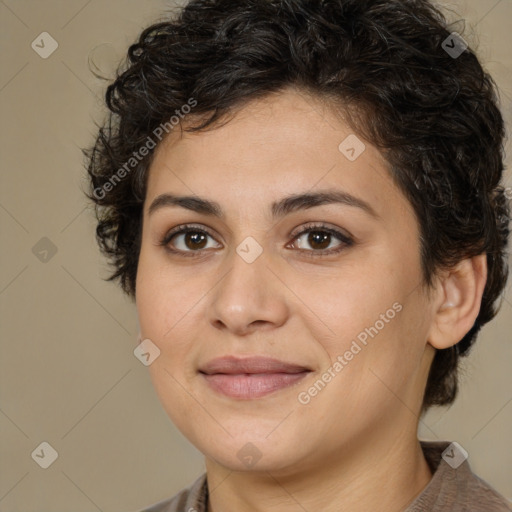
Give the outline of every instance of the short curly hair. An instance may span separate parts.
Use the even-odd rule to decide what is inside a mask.
[[[90,189],[86,194],[94,202],[98,221],[96,235],[101,248],[115,269],[109,279],[119,279],[122,289],[134,298],[147,177],[154,151],[140,157],[138,150],[149,143],[173,115],[180,123],[186,105],[195,104],[192,114],[184,117],[200,119],[185,129],[192,131],[211,129],[220,121],[227,119],[250,101],[292,87],[320,98],[343,114],[355,132],[379,148],[388,163],[391,175],[413,207],[420,227],[420,249],[425,285],[430,288],[437,270],[449,268],[463,259],[486,253],[488,276],[479,314],[471,330],[452,348],[436,351],[423,398],[423,412],[430,406],[451,404],[457,393],[458,357],[467,354],[481,327],[496,315],[508,274],[505,254],[509,231],[509,207],[502,182],[505,131],[495,83],[482,67],[471,48],[464,48],[462,36],[452,33],[443,14],[426,0],[191,0],[178,14],[157,22],[142,31],[137,42],[132,44],[105,96],[109,112],[93,146],[85,150]]]

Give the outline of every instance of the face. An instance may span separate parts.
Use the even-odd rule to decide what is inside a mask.
[[[422,282],[418,224],[409,203],[393,183],[379,150],[354,138],[353,132],[330,108],[302,93],[287,91],[250,103],[225,125],[200,133],[175,132],[158,147],[149,174],[135,296],[142,339],[151,339],[161,354],[149,367],[154,387],[167,413],[183,434],[209,459],[233,470],[269,470],[282,474],[320,464],[382,439],[392,432],[414,430],[417,419],[410,411],[419,409],[428,368],[425,348],[431,316]]]

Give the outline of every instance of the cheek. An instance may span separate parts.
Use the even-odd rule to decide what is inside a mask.
[[[185,419],[192,406],[186,390],[188,380],[183,370],[192,366],[188,361],[190,357],[190,331],[186,329],[186,318],[187,312],[193,306],[184,297],[183,289],[172,279],[163,272],[142,257],[140,261],[137,282],[136,305],[142,339],[149,338],[160,350],[160,356],[147,368],[155,391],[168,415],[179,429],[187,425]]]
[[[137,278],[136,306],[142,337],[150,339],[160,350],[160,355],[149,368],[156,390],[160,395],[162,386],[174,388],[166,391],[165,396],[173,396],[178,394],[179,389],[174,389],[177,382],[172,385],[169,380],[175,378],[181,382],[194,376],[193,371],[199,321],[205,317],[201,312],[204,306],[201,300],[205,300],[204,281],[201,277],[185,277],[183,273],[162,262],[162,258],[147,257],[142,250]]]
[[[326,369],[341,357],[343,367],[333,386],[341,392],[350,391],[373,402],[390,394],[385,385],[392,389],[398,389],[408,380],[420,361],[424,348],[426,331],[425,306],[417,282],[420,282],[420,267],[413,262],[397,271],[396,259],[388,257],[388,262],[382,257],[375,261],[367,260],[363,270],[361,266],[344,267],[328,275],[305,278],[296,276],[291,288],[302,300],[295,303],[300,310],[297,314],[306,322],[306,327],[325,353],[322,363],[322,369]]]
[[[172,267],[167,264],[162,256],[145,241],[142,247],[138,266],[136,288],[136,304],[142,335],[151,339],[153,337],[157,343],[162,343],[172,332],[175,325],[184,317],[189,309],[187,295],[187,283],[182,281],[183,279],[178,270],[173,271]]]
[[[401,308],[392,306],[401,300],[406,289],[403,278],[396,273],[391,265],[387,270],[381,261],[374,263],[367,260],[364,265],[346,265],[342,263],[339,268],[333,268],[328,272],[305,274],[296,273],[287,277],[295,294],[300,300],[294,302],[301,308],[300,316],[310,319],[310,327],[317,334],[325,333],[325,337],[331,341],[332,349],[342,348],[346,342],[356,338],[359,334],[378,322],[379,331],[383,330],[381,316],[383,314],[386,328],[399,315],[396,310]]]
[[[171,292],[176,287],[169,289],[161,285],[161,281],[148,280],[137,290],[137,310],[142,338],[148,338],[160,348],[160,355],[156,362],[172,370],[181,364],[185,356],[189,351],[190,336],[191,332],[187,327],[187,314],[196,301],[190,301],[185,298],[183,293]]]

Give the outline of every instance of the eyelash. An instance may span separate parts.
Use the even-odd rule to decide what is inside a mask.
[[[328,233],[343,242],[337,247],[333,249],[315,250],[299,249],[300,252],[309,257],[318,257],[331,255],[339,253],[348,247],[352,246],[354,242],[350,237],[339,231],[329,227],[320,223],[309,226],[293,236],[293,243],[304,234],[315,231]],[[207,235],[214,239],[216,238],[205,228],[199,228],[193,225],[187,224],[178,226],[166,234],[159,244],[160,246],[164,246],[167,251],[171,253],[186,257],[199,257],[205,249],[194,251],[184,251],[177,249],[172,249],[169,245],[172,239],[178,235],[190,233],[198,233]]]

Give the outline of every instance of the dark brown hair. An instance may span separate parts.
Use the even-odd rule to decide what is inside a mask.
[[[292,86],[325,100],[345,114],[355,132],[379,148],[389,164],[391,175],[413,206],[420,226],[420,248],[426,286],[431,285],[435,272],[472,256],[487,253],[488,277],[478,318],[470,331],[454,347],[436,352],[424,396],[423,408],[452,403],[457,393],[457,368],[459,356],[467,354],[480,328],[495,316],[499,297],[507,280],[505,252],[509,230],[509,207],[502,187],[504,123],[497,105],[496,86],[470,48],[464,49],[463,40],[452,34],[443,15],[426,0],[192,0],[175,16],[147,27],[128,51],[127,61],[105,93],[110,116],[99,130],[95,145],[86,151],[90,188],[88,196],[95,203],[98,221],[96,238],[115,269],[110,279],[119,279],[124,291],[134,297],[147,173],[154,151],[140,157],[140,147],[159,144],[162,123],[170,129],[170,118],[183,119],[186,105],[194,104],[193,113],[203,120],[188,130],[210,129],[250,101]],[[460,56],[449,52],[450,47],[459,50]]]

